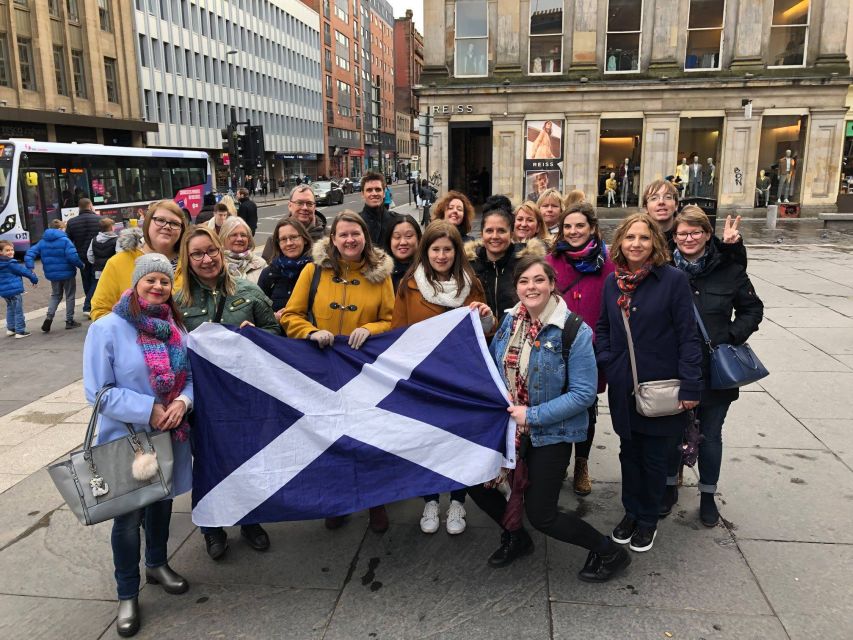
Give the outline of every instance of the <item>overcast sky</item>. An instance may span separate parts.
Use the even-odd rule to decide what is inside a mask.
[[[423,4],[422,0],[389,0],[394,12],[394,17],[404,17],[407,9],[412,9],[414,22],[419,32],[423,35]]]

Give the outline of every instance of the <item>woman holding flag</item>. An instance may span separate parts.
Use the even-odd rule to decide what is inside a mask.
[[[281,326],[287,337],[314,340],[320,348],[331,345],[337,336],[347,336],[347,344],[354,349],[359,349],[371,335],[382,333],[390,329],[394,302],[394,292],[391,277],[394,261],[383,251],[373,246],[366,224],[359,214],[347,210],[338,214],[332,224],[329,238],[316,242],[312,250],[312,261],[303,270],[280,319]],[[370,508],[370,528],[377,533],[385,532],[389,526],[385,505]],[[325,524],[328,529],[337,529],[344,523],[345,515],[326,518]]]
[[[569,310],[563,299],[555,293],[555,272],[544,259],[530,256],[519,259],[512,277],[519,301],[505,316],[490,346],[491,354],[509,390],[511,407],[507,408],[516,424],[517,467],[507,475],[512,492],[508,501],[497,487],[505,481],[504,477],[469,489],[469,495],[503,530],[500,546],[487,561],[492,567],[502,567],[533,551],[533,541],[522,525],[524,512],[534,527],[553,538],[588,549],[589,554],[578,578],[591,582],[606,582],[630,564],[630,557],[625,550],[576,515],[559,509],[558,502],[566,466],[570,460],[572,444],[586,439],[589,408],[595,400],[597,379],[591,329]]]
[[[484,331],[488,333],[494,328],[495,318],[485,301],[484,290],[465,257],[463,242],[459,230],[454,224],[444,221],[435,221],[427,227],[412,264],[399,286],[393,313],[392,328],[405,327],[460,307],[467,306],[479,312]],[[449,535],[461,534],[466,528],[464,503],[466,495],[466,488],[451,491],[451,500],[446,519],[446,528]],[[440,523],[438,494],[424,496],[425,505],[420,524],[423,533],[431,534],[437,531]]]

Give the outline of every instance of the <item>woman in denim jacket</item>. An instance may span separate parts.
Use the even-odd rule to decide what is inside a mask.
[[[508,474],[512,494],[507,502],[499,488],[505,482],[503,478],[469,489],[469,494],[476,504],[503,528],[500,548],[488,559],[492,567],[506,566],[516,558],[533,552],[533,542],[522,525],[522,510],[536,529],[556,539],[588,549],[590,553],[579,577],[585,581],[604,582],[630,564],[630,557],[623,549],[576,515],[558,509],[559,494],[573,444],[586,438],[589,408],[596,398],[597,372],[592,344],[592,330],[582,323],[564,361],[562,341],[566,323],[575,321],[562,298],[555,294],[555,273],[545,259],[531,256],[518,260],[513,279],[519,303],[506,314],[489,350],[509,390],[511,405],[508,409],[516,425],[517,467]]]

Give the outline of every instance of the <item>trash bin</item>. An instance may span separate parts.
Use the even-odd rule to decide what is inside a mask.
[[[686,205],[690,204],[698,206],[703,210],[708,217],[711,224],[712,228],[716,229],[717,207],[717,201],[715,198],[701,197],[688,197],[683,199],[679,202],[678,209],[679,213]]]

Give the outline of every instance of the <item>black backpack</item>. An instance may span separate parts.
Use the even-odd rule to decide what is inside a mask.
[[[562,335],[562,355],[566,368],[566,375],[563,390],[563,395],[568,391],[569,383],[569,373],[568,358],[573,343],[583,322],[582,318],[578,315],[570,311],[563,328]]]

